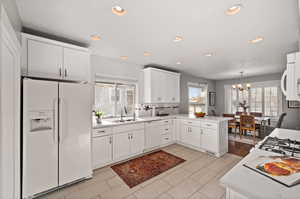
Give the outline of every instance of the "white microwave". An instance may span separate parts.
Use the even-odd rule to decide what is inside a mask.
[[[298,53],[292,53],[287,55],[287,67],[283,74],[281,81],[281,88],[283,93],[286,97],[286,100],[291,101],[300,101],[300,52],[296,52]]]

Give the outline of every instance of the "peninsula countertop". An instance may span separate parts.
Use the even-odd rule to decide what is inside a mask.
[[[120,122],[116,123],[111,119],[103,119],[102,123],[93,126],[93,129],[97,129],[100,128],[117,126],[122,125],[126,125],[130,124],[147,122],[160,120],[173,119],[181,119],[196,120],[214,122],[221,122],[230,120],[230,118],[221,117],[213,116],[206,116],[202,118],[198,118],[193,115],[185,114],[179,114],[175,115],[164,116],[146,117],[138,117],[136,121],[133,121],[121,123]],[[117,118],[113,119],[116,120],[116,119]]]
[[[251,152],[226,174],[220,180],[221,184],[246,197],[250,199],[300,199],[300,184],[294,186],[289,188],[274,181],[266,177],[243,166],[243,164],[256,158],[260,156],[273,155],[278,155],[277,153],[269,152],[262,150],[257,147],[263,142],[260,142]],[[284,129],[276,129],[268,136],[273,137],[284,138],[288,138],[294,140],[300,140],[300,131]]]

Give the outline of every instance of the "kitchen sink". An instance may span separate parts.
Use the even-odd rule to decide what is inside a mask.
[[[130,119],[126,119],[120,120],[121,119],[115,120],[111,121],[114,123],[124,123],[131,122],[140,121],[143,119],[137,118],[135,119],[131,118]]]

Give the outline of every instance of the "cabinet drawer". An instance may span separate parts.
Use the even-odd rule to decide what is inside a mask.
[[[162,128],[162,135],[166,134],[170,134],[172,131],[172,127],[169,125],[164,125]]]
[[[218,123],[208,122],[202,122],[202,128],[205,128],[217,130],[218,125],[216,124]]]
[[[137,123],[135,124],[121,125],[113,128],[115,134],[116,133],[125,132],[135,130],[144,129],[144,123]]]
[[[182,123],[183,125],[194,126],[199,126],[200,128],[201,124],[201,121],[191,120],[183,120]]]
[[[112,134],[113,130],[112,132],[112,128],[101,128],[99,129],[94,129],[93,132],[92,136],[95,137],[104,136],[105,135]]]
[[[162,120],[161,122],[164,124],[172,125],[173,124],[173,120],[169,119],[167,120]]]
[[[156,121],[152,121],[146,122],[145,126],[147,127],[152,126],[168,125],[172,125],[173,124],[173,120],[160,120]]]
[[[163,143],[161,144],[166,144],[172,141],[170,140],[172,139],[171,136],[171,134],[164,134],[166,135],[162,135],[161,139],[162,138],[161,142]]]

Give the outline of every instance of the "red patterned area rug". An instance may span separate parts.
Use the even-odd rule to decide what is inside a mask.
[[[127,185],[131,188],[160,174],[184,162],[185,160],[164,151],[160,150],[134,159],[126,162],[115,165],[111,167],[123,180]]]

